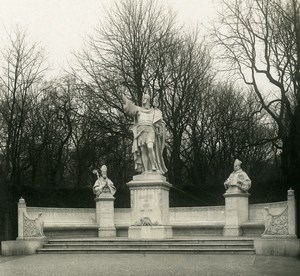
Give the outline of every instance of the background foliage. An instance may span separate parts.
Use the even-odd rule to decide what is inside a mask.
[[[299,6],[293,0],[282,3],[278,0],[260,1],[256,0],[225,2],[225,11],[214,28],[212,45],[199,37],[199,30],[187,31],[177,23],[175,15],[153,1],[124,0],[116,3],[104,22],[95,28],[81,52],[75,54],[76,61],[71,71],[58,78],[46,81],[45,75],[47,71],[43,50],[39,45],[28,40],[25,32],[19,27],[9,35],[9,43],[2,49],[0,75],[0,164],[1,240],[16,238],[16,203],[22,195],[29,206],[74,207],[94,207],[92,189],[95,179],[92,170],[104,164],[108,165],[108,174],[117,188],[115,206],[120,207],[129,207],[129,190],[126,184],[134,174],[131,153],[132,135],[130,129],[132,122],[123,112],[122,94],[139,104],[145,91],[150,93],[152,105],[162,110],[167,127],[167,146],[164,155],[168,169],[167,178],[174,185],[170,192],[170,206],[223,205],[224,181],[232,170],[234,158],[238,158],[243,161],[243,167],[252,180],[250,203],[286,200],[286,190],[291,186],[298,192],[300,155],[299,82]],[[274,93],[268,94],[260,88],[257,74],[265,76],[274,87]],[[216,64],[217,57],[230,73],[226,81],[220,81]],[[246,85],[236,82],[238,76]]]

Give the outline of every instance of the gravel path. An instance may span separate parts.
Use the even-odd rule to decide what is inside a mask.
[[[95,276],[99,275],[103,276],[108,275],[136,276],[151,275],[155,276],[170,275],[187,276],[196,275],[210,275],[214,276],[219,275],[252,275],[256,276],[263,275],[283,275],[287,276],[294,275],[300,275],[300,260],[295,258],[251,255],[212,255],[190,254],[95,254],[37,254],[39,255],[3,257],[5,256],[0,256],[0,275],[3,276],[54,276],[58,275],[87,276],[91,275]]]

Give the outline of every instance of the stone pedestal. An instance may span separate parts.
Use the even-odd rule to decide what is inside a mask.
[[[169,190],[172,185],[166,181],[165,177],[159,174],[153,173],[146,173],[144,174],[133,176],[133,180],[126,184],[130,187],[131,207],[131,216],[132,226],[129,227],[128,236],[131,239],[163,239],[172,237],[172,228],[169,224]]]
[[[129,227],[128,238],[131,239],[165,239],[172,238],[172,228],[171,226],[167,226],[163,225],[165,226],[131,226]]]
[[[18,205],[18,239],[23,239],[24,237],[24,213],[26,213],[26,204],[25,200],[21,197],[19,200]]]
[[[48,241],[44,238],[34,238],[20,239],[18,238],[15,242],[14,240],[8,241],[2,241],[1,244],[1,253],[3,256],[22,255],[27,255],[36,254],[36,250],[42,248],[45,243]]]
[[[295,235],[295,237],[287,235],[266,235],[261,238],[254,239],[254,245],[256,252],[257,255],[269,255],[278,256],[295,257],[299,257],[300,251],[300,241]]]
[[[114,222],[114,200],[115,198],[111,195],[112,194],[108,192],[106,193],[99,194],[101,195],[95,199],[96,203],[96,220],[99,227],[98,230],[98,236],[101,237],[116,237],[116,230]]]
[[[294,190],[292,190],[291,187],[288,191],[287,195],[288,209],[288,234],[296,238],[297,233],[296,214],[296,202]]]
[[[223,236],[238,236],[242,235],[242,231],[240,225],[245,222],[249,220],[249,198],[250,194],[246,192],[242,192],[239,188],[235,186],[231,186],[224,195],[225,199],[225,224],[223,232]]]
[[[27,209],[25,200],[21,197],[18,203],[18,235],[17,240],[5,241],[1,241],[1,254],[6,256],[15,255],[22,255],[35,254],[37,249],[42,248],[45,243],[47,242],[47,238],[43,235],[43,228],[44,224],[42,218],[42,214],[41,212],[37,218],[30,218],[27,212],[26,207]]]

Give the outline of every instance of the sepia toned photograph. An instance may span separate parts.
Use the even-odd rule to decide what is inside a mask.
[[[13,0],[0,0],[0,276],[90,275],[131,276],[268,275],[300,275],[300,242],[299,237],[300,213],[300,0]]]

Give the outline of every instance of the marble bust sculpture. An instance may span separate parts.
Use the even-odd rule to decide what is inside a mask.
[[[241,164],[243,163],[239,160],[237,158],[234,162],[234,171],[233,171],[225,182],[224,185],[226,190],[232,187],[238,187],[242,192],[246,192],[250,189],[251,185],[251,181],[247,174],[241,169]]]
[[[96,193],[96,197],[98,197],[103,193],[110,193],[113,195],[115,194],[116,190],[116,189],[113,183],[107,176],[107,167],[104,165],[100,168],[101,174],[100,176],[97,170],[92,171],[97,175],[97,179],[93,187],[93,191],[95,195]]]

